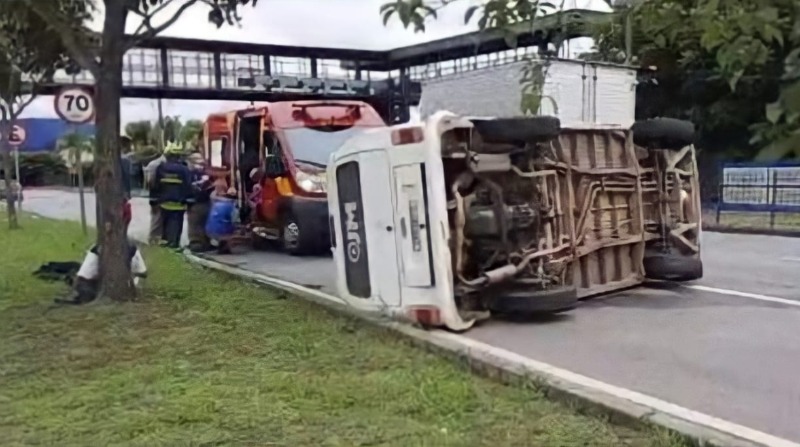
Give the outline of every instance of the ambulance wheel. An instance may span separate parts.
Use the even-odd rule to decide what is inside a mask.
[[[484,142],[499,144],[515,144],[522,145],[529,143],[544,142],[557,137],[561,130],[559,118],[546,116],[507,118],[480,120],[471,121]]]
[[[309,254],[313,252],[315,248],[315,241],[313,232],[311,232],[292,214],[286,214],[282,220],[280,239],[281,245],[284,251],[289,254],[295,256],[299,256]]]
[[[695,135],[695,127],[692,122],[680,120],[672,118],[655,118],[636,122],[631,127],[635,144],[649,149],[678,150],[694,143]]]
[[[259,235],[253,235],[252,244],[253,248],[258,251],[265,251],[274,250],[276,247],[275,240],[271,240],[266,238]]]

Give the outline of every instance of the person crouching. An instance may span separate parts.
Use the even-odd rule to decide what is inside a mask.
[[[211,197],[211,207],[205,229],[208,237],[211,241],[211,245],[216,245],[217,249],[220,254],[229,254],[231,251],[231,241],[235,234],[239,218],[239,211],[237,205],[237,190],[234,188],[229,188],[225,193],[219,194],[216,190]]]
[[[82,304],[90,302],[94,300],[99,292],[100,276],[99,265],[101,247],[94,244],[87,253],[81,265],[73,284],[74,290],[73,296],[71,300],[63,301],[59,300],[58,303],[71,304]],[[128,241],[127,253],[133,281],[135,287],[140,288],[142,279],[146,278],[147,274],[147,269],[143,258],[136,244],[132,241]]]
[[[67,300],[56,299],[56,303],[63,304],[84,304],[95,300],[99,292],[100,276],[100,252],[103,248],[95,244],[87,252],[73,282],[73,294],[71,298]],[[147,277],[147,268],[143,258],[135,242],[129,240],[127,246],[127,254],[133,282],[135,287],[141,287],[141,280]],[[130,224],[130,214],[123,214],[124,222],[126,226]]]

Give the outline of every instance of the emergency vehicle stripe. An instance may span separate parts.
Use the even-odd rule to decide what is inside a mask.
[[[293,195],[290,182],[289,182],[288,178],[280,177],[275,179],[277,189],[279,194],[283,196],[289,196]]]

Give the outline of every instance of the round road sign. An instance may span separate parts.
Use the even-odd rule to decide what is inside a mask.
[[[54,101],[54,106],[56,111],[60,118],[70,123],[77,124],[85,123],[91,121],[94,117],[94,108],[93,95],[86,90],[80,87],[66,87],[57,94]]]
[[[26,133],[25,129],[18,125],[13,125],[12,132],[9,139],[9,144],[14,147],[19,146],[24,143],[26,137]]]

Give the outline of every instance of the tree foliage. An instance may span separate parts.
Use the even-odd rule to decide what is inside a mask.
[[[543,1],[539,0],[490,0],[477,4],[472,5],[465,11],[464,24],[471,24],[474,18],[479,30],[487,30],[491,29],[503,31],[506,39],[510,46],[516,46],[516,39],[517,33],[512,31],[511,26],[526,23],[533,25],[536,18],[563,8],[564,0]],[[438,11],[454,3],[463,2],[463,0],[396,0],[381,6],[380,11],[385,26],[394,17],[398,18],[405,28],[413,27],[415,32],[424,32],[426,28],[426,21],[438,19]]]
[[[154,127],[152,122],[148,120],[142,120],[127,123],[125,127],[125,133],[131,140],[134,148],[138,148],[157,144],[157,136],[155,133]]]
[[[183,142],[186,146],[195,148],[199,147],[201,137],[203,130],[203,122],[199,120],[187,120],[182,127],[179,134],[179,141]]]
[[[0,4],[0,55],[7,63],[4,68],[12,67],[19,73],[23,73],[29,77],[34,77],[51,74],[56,69],[64,69],[73,72],[79,67],[69,59],[66,49],[58,35],[41,17],[31,12],[25,5],[24,0],[3,0]],[[54,7],[62,11],[63,17],[68,26],[77,26],[89,17],[91,5],[86,3],[76,3],[69,0],[53,0]]]
[[[781,158],[800,146],[800,74],[796,69],[800,48],[800,4],[792,0],[664,0],[657,2],[646,2],[623,10],[618,19],[596,31],[596,52],[588,57],[619,62],[626,57],[642,65],[656,68],[659,87],[649,89],[655,99],[645,114],[664,113],[694,120],[700,127],[704,146],[713,150],[727,151],[728,155],[750,157],[760,149],[759,157],[765,159]],[[632,17],[633,42],[631,54],[626,54],[621,20],[626,14]]]
[[[620,63],[628,62],[655,69],[655,83],[641,86],[637,114],[641,117],[668,115],[693,120],[700,128],[702,145],[710,150],[726,151],[731,155],[751,157],[760,149],[759,156],[764,159],[780,158],[800,149],[800,3],[795,0],[667,0],[651,1],[606,1],[616,11],[595,33],[596,49],[584,58]],[[529,0],[487,0],[466,10],[465,24],[477,16],[479,29],[504,28],[522,22],[531,22],[564,3]],[[384,5],[380,10],[385,22],[396,16],[404,25],[420,32],[425,30],[426,19],[435,19],[440,8],[459,0],[447,0],[438,3],[424,0],[397,0]],[[528,79],[522,87],[532,103],[522,109],[536,105],[536,80],[541,78],[541,71],[532,63],[525,73]]]
[[[75,132],[67,134],[60,138],[57,144],[58,152],[66,155],[65,165],[69,168],[77,168],[79,159],[83,165],[92,163],[93,159],[91,156],[94,150],[95,142],[92,136]]]
[[[196,120],[187,120],[184,124],[178,116],[166,116],[163,121],[164,125],[164,140],[178,142],[188,147],[196,144],[203,127],[202,121]],[[130,137],[135,148],[141,148],[158,145],[159,139],[159,131],[158,123],[147,120],[129,122],[125,127],[125,134]]]
[[[21,0],[5,0],[0,3],[0,148],[5,176],[6,187],[10,187],[13,168],[10,145],[8,139],[16,119],[35,98],[33,86],[37,83],[47,79],[58,69],[74,69],[58,36],[42,19],[25,8]],[[18,227],[15,205],[9,200],[7,206],[10,228]],[[80,10],[64,12],[65,20],[70,24],[82,19]],[[57,6],[62,5],[54,0]]]

